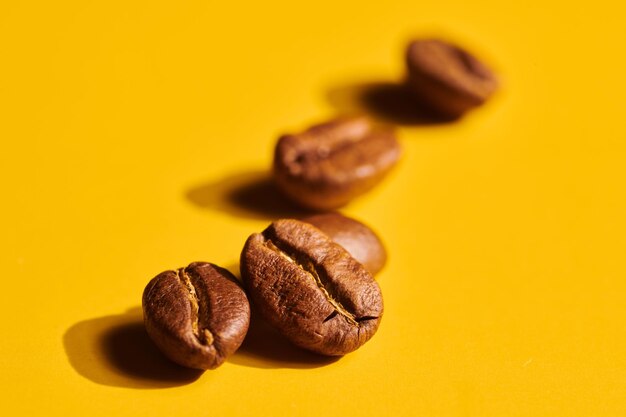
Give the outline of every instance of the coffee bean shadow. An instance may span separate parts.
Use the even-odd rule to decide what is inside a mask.
[[[143,325],[141,307],[129,309],[125,314],[107,316],[81,321],[70,327],[63,336],[63,344],[71,366],[82,376],[96,383],[103,385],[139,389],[150,389],[180,386],[188,384],[198,379],[203,372],[181,367],[170,361],[159,352],[148,336]]]
[[[198,207],[225,212],[236,217],[270,220],[280,218],[286,218],[301,217],[311,213],[291,203],[275,186],[269,173],[264,171],[249,171],[230,174],[216,180],[201,184],[188,190],[185,195],[188,201]]]
[[[330,357],[316,354],[299,348],[290,343],[287,339],[272,328],[257,315],[253,314],[249,330],[243,343],[237,352],[227,359],[228,362],[239,365],[258,368],[274,369],[279,368],[291,368],[302,369],[322,367],[338,361],[341,357]]]
[[[418,100],[414,96],[403,83],[398,83],[383,81],[336,86],[329,89],[327,93],[327,100],[335,109],[339,113],[346,114],[363,113],[382,123],[406,126],[428,126],[448,124],[456,120],[436,114],[425,105]]]

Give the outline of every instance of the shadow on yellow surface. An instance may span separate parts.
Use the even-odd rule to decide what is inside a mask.
[[[364,113],[377,120],[384,123],[411,126],[445,124],[454,121],[435,114],[413,97],[412,93],[403,84],[386,81],[387,82],[373,82],[338,86],[330,88],[327,93],[327,101],[340,113]]]
[[[234,216],[261,219],[270,219],[290,217],[301,217],[309,213],[294,205],[282,195],[272,182],[269,172],[259,171],[249,171],[230,174],[213,182],[202,184],[188,190],[185,195],[188,201],[199,207],[226,212]]]
[[[190,369],[176,365],[160,353],[147,334],[142,319],[141,307],[134,307],[123,314],[106,316],[78,322],[67,330],[63,338],[64,347],[70,363],[79,374],[92,381],[104,385],[140,389],[163,388],[185,385],[197,380],[204,372]],[[241,347],[228,361],[234,364],[259,368],[313,368],[322,366],[335,362],[339,358],[322,356],[297,348],[263,321],[255,317],[251,323],[249,331]]]
[[[185,385],[196,380],[203,372],[181,367],[171,362],[160,353],[148,337],[143,324],[141,308],[135,307],[123,314],[106,316],[78,322],[67,330],[63,339],[65,350],[71,365],[82,376],[94,382],[105,385],[132,388],[161,388]]]
[[[293,345],[285,338],[261,319],[257,315],[253,314],[249,330],[242,345],[236,353],[230,357],[227,361],[234,364],[260,368],[314,368],[328,365],[337,361],[340,357],[329,357],[315,354],[299,348]]]

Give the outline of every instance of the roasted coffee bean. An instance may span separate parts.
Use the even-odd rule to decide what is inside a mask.
[[[387,258],[387,254],[384,245],[376,233],[363,223],[336,212],[332,212],[309,216],[302,219],[302,220],[315,226],[327,235],[334,241],[343,247],[373,275],[377,274],[383,267]]]
[[[143,293],[143,301],[144,321],[148,334],[160,350],[173,361],[185,367],[200,369],[213,369],[221,365],[228,356],[235,352],[242,343],[248,329],[250,318],[250,308],[248,300],[243,290],[229,271],[209,263],[197,262],[176,271],[165,271],[150,281]]]
[[[243,279],[251,300],[265,320],[297,346],[325,355],[342,355],[355,350],[371,338],[378,328],[383,312],[383,301],[380,289],[370,273],[344,249],[315,227],[302,221],[289,219],[276,221],[260,234],[252,234],[246,242],[241,257],[241,270]]]
[[[303,207],[316,210],[330,210],[344,205],[354,198],[364,193],[379,183],[396,163],[400,155],[400,147],[392,130],[380,128],[374,128],[368,119],[363,117],[338,119],[312,127],[300,134],[282,136],[276,145],[273,168],[275,181],[284,194]]]
[[[434,111],[446,117],[457,118],[469,110],[483,104],[497,89],[497,81],[491,70],[469,53],[457,46],[438,40],[416,40],[411,42],[407,50],[406,59],[408,70],[408,88],[415,93],[417,98]]]

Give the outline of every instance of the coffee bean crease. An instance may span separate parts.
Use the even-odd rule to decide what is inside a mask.
[[[299,267],[313,279],[320,290],[329,303],[334,307],[335,311],[325,318],[324,322],[328,321],[338,314],[342,315],[350,325],[358,326],[359,322],[355,315],[347,310],[340,302],[334,298],[326,287],[322,278],[325,274],[317,269],[311,260],[302,255],[289,254],[284,250],[278,247],[272,240],[268,239],[265,244],[268,248],[274,251]]]
[[[187,267],[163,272],[151,280],[144,291],[142,302],[146,330],[159,349],[172,360],[184,366],[199,369],[212,369],[221,365],[242,343],[249,325],[250,309],[246,295],[234,276],[228,271],[213,264],[202,262],[194,262]]]
[[[380,288],[369,272],[344,249],[311,224],[292,219],[282,219],[274,222],[261,233],[255,233],[248,238],[241,257],[241,273],[249,295],[263,318],[296,345],[326,355],[342,355],[357,349],[371,338],[378,328],[383,312],[383,302]]]
[[[214,341],[214,337],[211,331],[207,328],[202,328],[199,324],[200,309],[198,295],[189,275],[186,271],[186,268],[181,268],[176,271],[177,277],[186,290],[187,292],[187,297],[190,303],[191,311],[191,320],[192,332],[201,344],[206,345],[211,345]]]

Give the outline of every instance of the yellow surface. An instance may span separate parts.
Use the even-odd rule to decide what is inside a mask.
[[[427,2],[318,1],[313,3],[152,1],[3,2],[0,17],[1,256],[3,275],[1,296],[0,389],[2,415],[93,416],[251,415],[338,416],[626,416],[626,221],[626,171],[624,8],[615,1],[439,1]],[[241,350],[219,369],[201,374],[183,372],[164,361],[144,338],[138,309],[143,286],[158,272],[202,259],[234,269],[244,240],[275,217],[291,214],[262,183],[276,136],[341,112],[363,108],[361,97],[372,85],[396,82],[403,74],[402,52],[407,39],[416,34],[444,35],[472,49],[498,70],[504,89],[486,106],[454,125],[401,125],[399,135],[404,151],[403,161],[384,184],[343,210],[376,228],[389,247],[390,261],[378,278],[385,297],[385,315],[378,333],[364,348],[337,361],[323,360],[266,338],[258,328]]]

